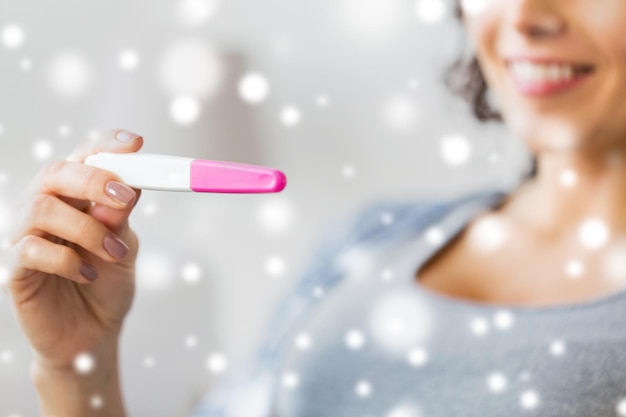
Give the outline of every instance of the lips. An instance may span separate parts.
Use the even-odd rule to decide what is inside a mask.
[[[544,55],[520,55],[507,56],[504,61],[508,74],[517,90],[526,96],[546,96],[572,89],[589,78],[595,70],[595,66],[589,62],[573,59]]]
[[[578,68],[582,68],[589,69],[595,67],[592,63],[580,61],[573,59],[553,57],[543,56],[521,55],[515,55],[511,56],[507,56],[505,59],[506,64],[509,65],[514,62],[524,61],[539,65],[565,65],[572,66]]]

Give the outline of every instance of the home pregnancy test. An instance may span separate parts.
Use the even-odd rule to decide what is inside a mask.
[[[282,191],[286,185],[286,176],[281,171],[267,167],[222,161],[196,159],[178,156],[158,154],[124,153],[112,153],[102,152],[86,157],[85,164],[112,172],[128,185],[135,188],[155,190],[174,191],[185,191],[223,193],[269,193]]]

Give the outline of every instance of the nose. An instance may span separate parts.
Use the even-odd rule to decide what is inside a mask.
[[[565,32],[566,22],[561,12],[563,5],[558,3],[563,1],[561,0],[506,0],[508,16],[515,29],[526,36],[534,38],[551,37],[559,36]]]

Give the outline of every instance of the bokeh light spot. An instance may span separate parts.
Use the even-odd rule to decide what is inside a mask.
[[[82,374],[86,374],[92,372],[95,367],[95,360],[92,355],[86,352],[83,352],[76,355],[73,364],[76,371]]]
[[[316,98],[316,102],[319,107],[323,108],[328,106],[330,102],[330,100],[328,96],[326,95],[320,95]]]
[[[488,376],[487,383],[488,388],[491,392],[495,393],[499,393],[505,390],[507,386],[507,381],[506,377],[502,374],[497,372],[494,372]]]
[[[354,166],[350,165],[345,165],[342,169],[342,175],[345,179],[349,179],[353,178],[355,174],[355,170]]]
[[[384,417],[426,417],[420,410],[417,406],[410,404],[402,404],[396,406],[389,411]]]
[[[202,276],[202,269],[199,264],[193,262],[189,262],[184,264],[181,270],[181,276],[184,282],[190,284],[194,284],[199,282]]]
[[[488,4],[490,0],[461,0],[461,7],[464,13],[470,16],[476,15],[484,12],[487,8]]]
[[[296,106],[291,105],[285,107],[281,110],[280,117],[281,122],[286,126],[291,127],[295,126],[299,124],[302,118],[301,112]]]
[[[197,347],[198,341],[196,336],[194,335],[188,335],[185,339],[184,343],[186,347],[192,349],[196,347]]]
[[[470,328],[472,333],[477,336],[483,336],[488,333],[489,329],[489,323],[483,318],[481,318],[477,317],[479,318],[473,318],[470,323]]]
[[[136,51],[130,49],[126,49],[121,52],[119,56],[119,64],[121,68],[128,71],[135,70],[138,66],[140,62],[140,58]]]
[[[269,83],[266,77],[258,73],[252,72],[243,76],[240,81],[238,87],[239,95],[245,102],[253,104],[259,103],[265,100],[270,92]]]
[[[10,276],[10,273],[8,267],[1,265],[0,266],[0,286],[3,286],[7,284]],[[3,250],[6,248],[2,248]]]
[[[438,226],[429,226],[427,230],[425,231],[423,236],[425,240],[429,245],[433,246],[437,246],[443,243],[445,237],[442,229]]]
[[[173,283],[172,267],[170,257],[158,253],[147,251],[139,253],[136,264],[137,274],[137,286],[142,289],[148,291],[163,291],[171,287]]]
[[[143,358],[143,364],[145,368],[153,368],[156,364],[156,359],[155,357],[151,355],[148,355]]]
[[[288,389],[293,389],[299,386],[299,378],[297,374],[292,371],[288,371],[282,374],[282,386]]]
[[[432,317],[430,312],[423,302],[418,298],[401,290],[394,290],[383,295],[377,300],[372,309],[369,318],[369,324],[373,340],[382,347],[391,352],[405,352],[417,345],[423,344],[425,340],[429,338],[432,330]]]
[[[578,237],[582,245],[589,249],[597,249],[601,247],[606,243],[609,236],[609,230],[605,222],[598,218],[590,218],[583,222],[579,228],[578,233]]]
[[[386,122],[391,128],[399,131],[406,130],[414,126],[418,117],[418,109],[416,103],[409,97],[398,96],[390,99],[384,104],[384,117]]]
[[[23,45],[25,39],[25,35],[23,30],[20,25],[14,24],[9,24],[3,28],[2,33],[2,41],[5,46],[10,49],[16,49]]]
[[[278,277],[283,275],[285,271],[286,267],[285,266],[285,262],[283,258],[279,256],[272,256],[266,260],[265,265],[265,270],[267,274],[271,277]]]
[[[574,170],[570,169],[566,169],[561,172],[561,173],[559,177],[561,185],[565,187],[570,188],[576,185],[578,178],[577,174]]]
[[[510,226],[504,220],[492,215],[488,215],[481,217],[476,223],[476,227],[470,232],[469,239],[472,248],[481,252],[492,252],[502,247],[505,242],[511,237],[512,233]]]
[[[85,93],[90,86],[92,81],[92,71],[90,66],[84,57],[80,54],[76,52],[64,52],[57,55],[52,61],[48,70],[48,79],[51,89],[60,96],[66,98],[72,98],[80,96]]]
[[[216,50],[212,47],[200,41],[194,40],[183,40],[170,45],[163,54],[158,65],[158,71],[161,82],[166,91],[175,96],[190,96],[196,98],[212,98],[219,88],[223,77],[223,64]]]
[[[346,334],[344,338],[345,343],[347,347],[351,350],[357,350],[363,347],[365,342],[365,338],[363,334],[360,330],[356,329],[350,329]]]
[[[565,351],[565,345],[563,341],[559,340],[554,340],[550,345],[550,351],[552,355],[557,356],[562,356]]]
[[[66,137],[70,135],[71,134],[71,130],[70,126],[66,124],[63,124],[58,127],[57,132],[60,137]]]
[[[503,310],[495,313],[493,320],[497,328],[503,330],[507,330],[511,328],[514,322],[514,317],[509,311]]]
[[[370,382],[366,380],[361,380],[356,383],[355,388],[355,393],[356,393],[358,397],[363,398],[369,397],[372,393],[373,390]]]
[[[224,372],[228,368],[228,363],[226,358],[223,354],[219,353],[211,353],[207,359],[207,367],[210,372],[215,374],[219,374]]]
[[[539,403],[539,396],[536,391],[532,390],[525,390],[520,397],[520,403],[524,409],[531,409],[536,407]]]
[[[442,138],[440,142],[440,151],[444,161],[450,165],[454,166],[458,166],[466,164],[472,155],[472,148],[467,138],[460,135],[450,135]]]
[[[19,62],[19,68],[23,71],[30,71],[32,68],[32,62],[30,59],[26,58],[22,58]]]
[[[337,13],[337,22],[342,30],[349,36],[362,41],[373,42],[383,41],[399,33],[400,31],[408,22],[406,18],[406,11],[403,6],[403,2],[398,2],[386,0],[340,0],[334,3],[335,10]]]
[[[610,246],[607,252],[602,259],[602,263],[603,275],[616,286],[621,287],[626,283],[626,239],[623,237],[618,238]]]
[[[1,351],[0,354],[0,361],[4,364],[11,363],[13,360],[13,353],[9,350],[5,350],[7,349]]]
[[[219,4],[218,0],[180,0],[178,4],[177,13],[179,18],[182,23],[191,26],[200,24],[208,20],[213,17],[219,8]]]
[[[103,400],[101,396],[97,395],[93,395],[90,399],[90,406],[95,409],[99,409],[102,408],[103,404]]]
[[[53,151],[52,143],[46,139],[40,139],[34,142],[32,147],[32,151],[34,158],[40,161],[44,161],[49,159],[52,155]]]
[[[414,10],[415,14],[419,20],[423,23],[428,24],[433,24],[438,23],[442,21],[446,15],[447,10],[446,3],[442,0],[417,0],[415,4]]]
[[[281,198],[265,199],[258,211],[258,220],[262,228],[271,232],[282,232],[292,227],[294,215],[292,205],[286,200]]]
[[[584,265],[580,260],[576,259],[571,259],[566,262],[565,269],[565,275],[571,279],[576,279],[580,278],[584,271]]]
[[[312,344],[312,340],[311,336],[307,333],[302,332],[297,335],[295,339],[294,343],[297,348],[301,350],[309,350]]]
[[[426,350],[420,347],[421,348],[414,348],[410,350],[407,356],[407,361],[408,359],[409,364],[415,367],[419,367],[423,365],[427,362],[428,358],[428,354],[427,354]]]
[[[170,115],[174,122],[181,125],[190,125],[197,121],[200,114],[200,104],[198,100],[190,96],[180,96],[173,100],[170,105]]]

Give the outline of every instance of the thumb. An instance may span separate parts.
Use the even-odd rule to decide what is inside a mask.
[[[84,163],[87,156],[101,152],[124,153],[130,153],[138,151],[143,145],[143,139],[140,135],[124,130],[115,130],[104,133],[101,133],[95,142],[84,144],[76,148],[65,160]],[[132,188],[136,195],[125,207],[118,209],[113,208],[99,204],[91,203],[91,207],[89,207],[87,213],[105,225],[114,233],[118,234],[122,233],[127,226],[128,217],[135,206],[141,194],[141,190]]]
[[[143,139],[140,135],[124,130],[115,130],[99,134],[95,142],[89,143],[85,143],[77,147],[66,159],[67,161],[82,162],[90,155],[102,152],[125,153],[137,152],[143,145]]]

